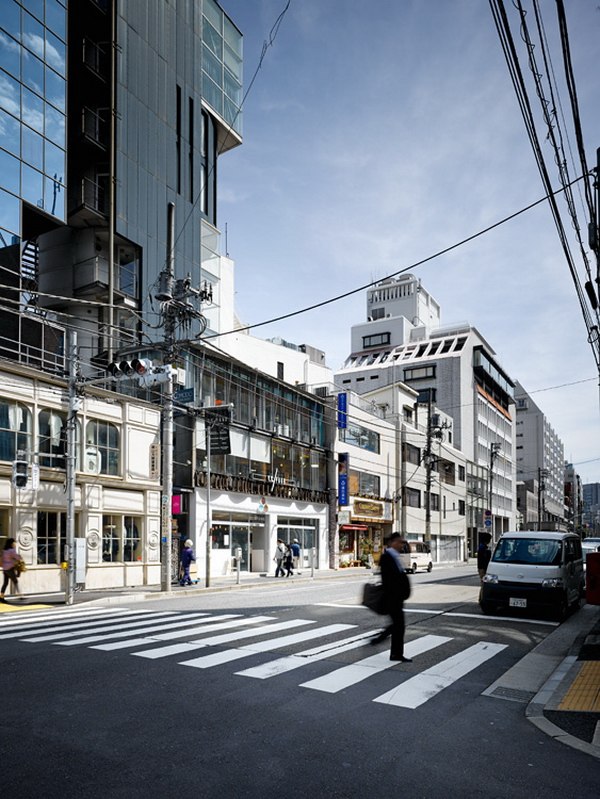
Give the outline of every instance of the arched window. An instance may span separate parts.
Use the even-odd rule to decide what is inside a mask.
[[[27,407],[19,403],[4,400],[0,400],[0,460],[13,461],[19,450],[25,453],[31,453],[31,413]]]
[[[120,475],[120,430],[112,423],[100,420],[88,421],[86,428],[86,451],[91,448],[97,451],[99,460],[99,464],[98,473],[109,475]]]

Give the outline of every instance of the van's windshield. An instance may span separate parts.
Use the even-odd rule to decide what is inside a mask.
[[[539,565],[560,565],[562,558],[562,541],[538,539],[533,538],[503,538],[498,544],[494,552],[492,562],[506,562]]]

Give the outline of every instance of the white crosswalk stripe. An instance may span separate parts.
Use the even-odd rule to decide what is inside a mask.
[[[74,619],[82,619],[103,616],[110,617],[116,613],[121,614],[129,612],[124,609],[117,609],[109,611],[102,609],[93,609],[91,608],[71,611],[63,609],[44,612],[34,613],[27,610],[26,615],[17,614],[17,616],[13,615],[7,619],[0,619],[0,631],[7,628],[19,627],[25,625],[34,625],[36,626],[46,624],[70,623]]]
[[[26,636],[34,636],[63,631],[90,628],[107,623],[115,619],[115,617],[110,615],[106,616],[96,616],[91,619],[76,619],[74,623],[66,624],[64,620],[60,620],[57,622],[45,623],[24,629],[1,634],[0,639],[15,638],[21,638],[25,639]],[[120,614],[116,617],[119,621],[125,619],[129,620],[138,619],[150,618],[147,612],[139,613],[132,611],[128,611]]]
[[[135,617],[131,616],[123,623],[114,624],[95,627],[95,624],[88,626],[93,627],[93,633],[105,632],[109,632],[127,627],[133,627],[144,626],[152,623],[152,619],[146,616],[140,620],[140,616]],[[36,643],[41,642],[57,641],[63,638],[74,637],[80,635],[82,624],[74,625],[80,629],[73,631],[73,626],[68,633],[64,630],[51,634],[40,634],[39,636],[35,633],[29,637],[22,639],[28,642]],[[160,617],[164,618],[178,615],[174,612],[163,612],[154,614],[154,618]]]
[[[227,629],[230,625],[223,620],[237,619],[236,624],[246,624],[251,623],[246,619],[240,619],[238,614],[222,614],[222,615],[204,618],[201,622],[197,621],[193,622],[194,626],[192,630],[187,629],[179,631],[172,631],[153,636],[147,636],[116,641],[112,641],[108,643],[95,645],[89,648],[104,651],[111,651],[119,649],[132,648],[136,646],[149,645],[156,641],[159,641],[176,638],[182,638],[190,635],[194,635],[203,631],[205,625],[210,625],[210,632],[221,629]],[[261,617],[263,620],[269,617]]]
[[[260,679],[265,679],[300,668],[314,662],[326,659],[334,655],[361,647],[369,643],[373,635],[373,631],[362,633],[355,636],[298,653],[271,661],[236,673],[237,675]]]
[[[159,641],[171,640],[201,633],[229,629],[261,623],[267,621],[274,621],[275,619],[269,616],[261,616],[238,618],[232,620],[232,621],[220,622],[219,619],[226,619],[227,615],[215,617],[217,623],[211,624],[210,629],[206,630],[204,625],[199,625],[193,629],[188,631],[184,634],[176,631],[172,631],[151,636],[131,639],[127,642],[123,642],[123,649],[127,646],[131,647],[143,645],[151,645]],[[191,647],[192,652],[198,648],[197,644],[192,644],[178,644],[168,648],[164,646],[158,650],[148,650],[161,653],[166,652],[165,656],[172,654],[176,654],[180,651],[190,651],[189,649],[180,649],[177,647]],[[162,654],[157,654],[156,657],[162,657]],[[144,655],[151,659],[152,655]]]
[[[366,679],[381,671],[397,666],[398,662],[389,660],[389,652],[385,651],[373,655],[355,663],[340,668],[328,674],[301,684],[303,687],[330,693],[336,693]],[[452,640],[443,636],[428,635],[405,644],[405,652],[407,657],[414,657]]]
[[[168,656],[182,652],[188,652],[203,648],[207,646],[214,646],[229,643],[233,641],[267,634],[307,624],[316,624],[314,620],[294,619],[289,621],[266,625],[262,627],[235,633],[228,633],[199,640],[180,644],[169,647],[163,647],[158,649],[146,650],[142,652],[132,653],[137,656],[152,659]]]
[[[438,693],[506,648],[506,645],[480,642],[445,660],[404,682],[396,688],[378,697],[374,701],[380,703],[414,709],[430,699]]]
[[[259,652],[265,652],[335,633],[350,629],[356,625],[344,624],[335,624],[310,630],[266,641],[258,642],[248,646],[235,649],[230,649],[220,652],[214,653],[179,663],[183,665],[198,668],[206,668],[246,657]]]
[[[97,634],[80,637],[76,637],[68,640],[56,641],[57,645],[62,646],[70,646],[91,644],[108,638],[115,639],[127,637],[131,635],[131,628],[143,626],[143,630],[137,630],[145,635],[149,633],[172,628],[185,628],[198,624],[201,617],[208,615],[204,613],[195,613],[187,616],[168,619],[158,624],[153,620],[148,619],[144,622],[139,622],[129,625],[120,625],[126,628],[115,633],[114,629],[118,629],[119,625],[114,626],[110,632],[99,635]],[[189,632],[186,628],[182,630],[181,635],[185,636]]]

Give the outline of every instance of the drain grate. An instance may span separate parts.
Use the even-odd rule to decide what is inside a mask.
[[[503,687],[497,687],[494,691],[489,694],[489,696],[523,703],[529,703],[534,698],[535,693],[518,689]]]

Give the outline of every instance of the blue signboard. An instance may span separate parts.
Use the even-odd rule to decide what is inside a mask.
[[[349,464],[349,458],[348,453],[340,453],[338,456],[338,506],[347,506],[349,503],[348,488]]]
[[[338,429],[345,429],[347,426],[347,394],[344,392],[342,392],[337,394],[337,425]]]

